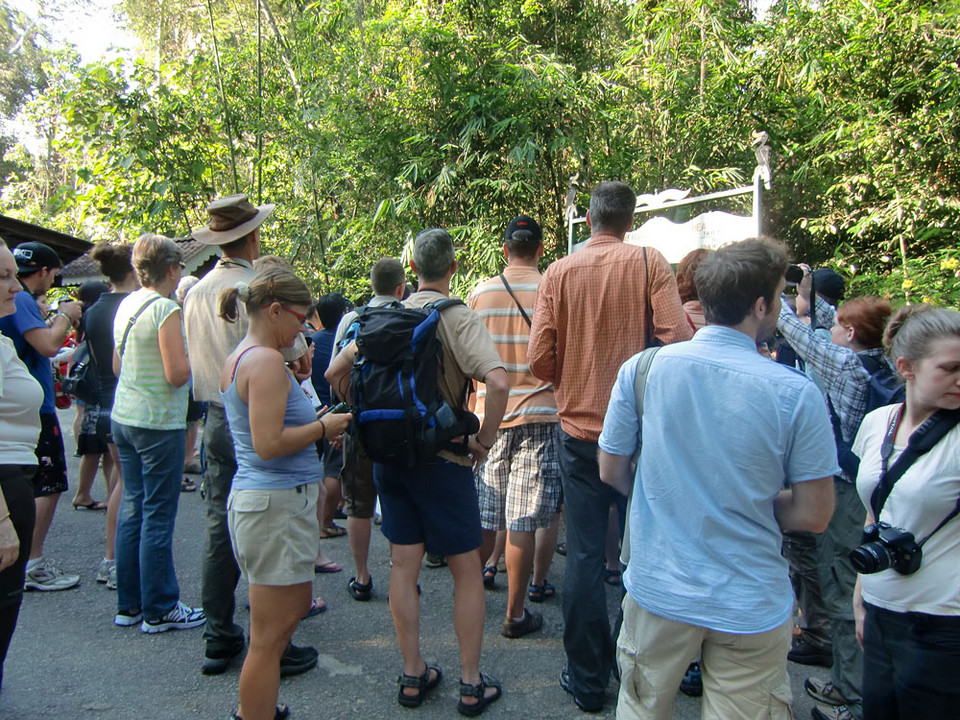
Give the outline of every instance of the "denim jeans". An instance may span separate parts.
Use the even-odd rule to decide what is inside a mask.
[[[960,616],[938,616],[912,612],[900,613],[867,604],[864,632],[863,720],[952,720],[957,718],[960,705],[960,686],[957,681],[960,676]]]
[[[570,680],[578,697],[602,700],[615,659],[615,644],[608,612],[604,579],[605,546],[610,504],[617,502],[622,532],[625,507],[625,498],[600,481],[597,457],[598,443],[575,439],[561,429],[559,433],[560,465],[567,525],[566,538],[567,551],[563,592],[564,643]]]
[[[179,588],[174,567],[172,548],[173,531],[178,507],[185,452],[185,430],[153,430],[129,426],[113,421],[112,432],[119,454],[124,484],[115,540],[118,601],[119,611],[142,609],[145,619],[157,619],[175,607],[179,599]]]

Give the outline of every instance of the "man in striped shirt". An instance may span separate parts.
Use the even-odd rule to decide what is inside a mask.
[[[531,318],[541,277],[537,266],[543,250],[541,229],[533,218],[521,214],[509,224],[503,249],[508,262],[504,272],[479,285],[470,296],[468,304],[483,320],[504,363],[510,382],[509,400],[495,442],[480,473],[479,498],[484,539],[483,558],[489,557],[496,531],[506,529],[508,533],[505,553],[508,579],[508,606],[501,632],[507,638],[518,638],[542,627],[542,614],[524,609],[524,597],[534,560],[536,529],[548,527],[558,507],[560,496],[559,464],[556,441],[557,411],[552,385],[532,375],[526,360]],[[475,413],[482,419],[484,413],[485,387],[479,385]],[[535,578],[534,585],[545,584],[545,577]]]

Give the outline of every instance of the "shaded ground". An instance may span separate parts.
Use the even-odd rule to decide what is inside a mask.
[[[104,514],[72,510],[69,492],[62,497],[47,546],[47,555],[66,570],[83,574],[82,586],[71,591],[27,594],[6,666],[4,688],[0,698],[0,718],[90,718],[94,720],[226,718],[235,706],[239,666],[218,677],[203,677],[199,670],[203,647],[200,629],[147,636],[135,628],[122,629],[112,626],[116,595],[93,581],[102,554]],[[447,675],[439,689],[415,712],[396,704],[396,678],[402,669],[385,594],[388,580],[387,544],[377,530],[371,554],[376,596],[369,603],[357,603],[348,596],[349,552],[347,537],[323,541],[326,552],[346,568],[340,574],[316,576],[315,588],[329,603],[329,612],[302,622],[294,641],[316,646],[321,654],[318,669],[282,682],[281,698],[292,706],[295,718],[373,718],[416,717],[425,720],[457,717],[457,651],[452,625],[452,583],[447,569],[422,570],[423,606],[422,632],[425,655],[441,664]],[[539,606],[546,618],[542,632],[520,640],[506,640],[498,634],[506,604],[505,575],[499,575],[497,589],[489,593],[482,668],[504,681],[506,695],[483,715],[492,718],[584,718],[556,682],[563,663],[562,624],[559,596]],[[200,557],[204,531],[202,501],[198,493],[182,494],[174,544],[182,598],[188,604],[200,604]],[[801,686],[811,669],[790,665],[796,718],[809,718],[812,705]],[[679,720],[699,718],[699,702],[679,694],[674,715]],[[246,626],[246,587],[238,588],[238,621]],[[563,562],[559,555],[549,577],[558,588],[562,587]],[[68,452],[72,453],[71,413],[61,415]],[[590,717],[614,718],[616,683],[610,683],[608,712]],[[613,614],[618,595],[612,587],[607,596]],[[76,478],[77,460],[69,457],[71,484]],[[98,477],[93,496],[103,497],[102,479]],[[827,677],[826,671],[816,669],[813,675]]]

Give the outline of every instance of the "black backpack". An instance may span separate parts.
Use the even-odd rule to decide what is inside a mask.
[[[98,378],[95,364],[86,341],[75,347],[72,357],[70,369],[61,382],[61,388],[64,393],[86,404],[97,404],[99,400]]]
[[[458,408],[451,408],[443,399],[438,384],[442,360],[442,345],[437,332],[440,313],[447,308],[464,303],[458,299],[445,299],[417,309],[398,306],[365,307],[357,310],[356,355],[351,373],[351,402],[359,437],[366,452],[374,462],[410,468],[433,461],[441,448],[466,456],[466,437],[480,430],[477,416]]]
[[[867,389],[866,410],[865,414],[884,406],[902,403],[905,398],[905,386],[887,362],[870,356],[858,354],[858,359],[870,375]],[[852,442],[842,440],[841,421],[833,406],[832,402],[827,400],[837,448],[838,463],[843,471],[850,479],[855,480],[858,472],[860,460],[852,451]]]

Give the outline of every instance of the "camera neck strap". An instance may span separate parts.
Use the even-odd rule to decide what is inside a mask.
[[[881,446],[881,471],[879,481],[871,496],[870,504],[875,522],[879,521],[881,511],[895,484],[916,460],[931,449],[951,430],[960,422],[960,410],[938,410],[911,434],[907,446],[893,464],[888,465],[894,449],[894,440],[906,406],[904,402],[892,418]],[[960,512],[960,500],[953,514],[945,520],[944,524]]]

